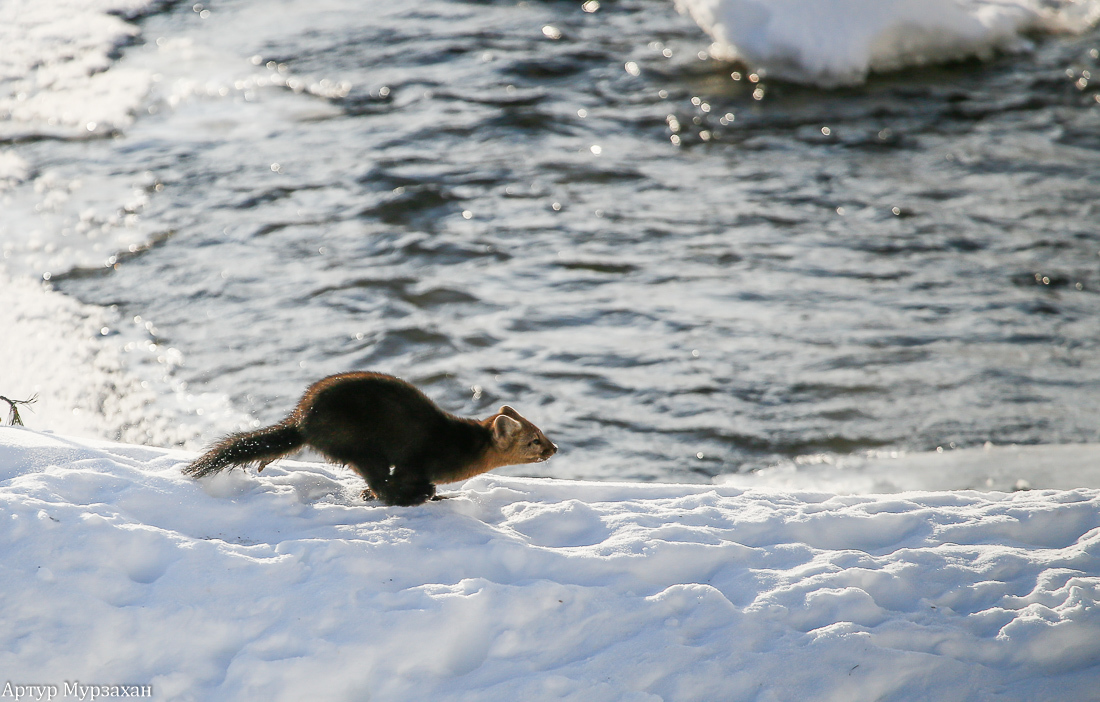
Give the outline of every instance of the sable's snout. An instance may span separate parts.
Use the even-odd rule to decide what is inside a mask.
[[[543,450],[539,460],[543,461],[547,460],[557,452],[558,448],[554,443],[548,441],[549,446]]]

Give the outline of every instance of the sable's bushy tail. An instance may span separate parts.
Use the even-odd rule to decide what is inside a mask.
[[[303,445],[305,440],[296,426],[288,422],[278,424],[249,432],[242,432],[228,436],[220,441],[200,457],[183,469],[183,473],[199,478],[217,473],[230,465],[243,465],[259,462],[263,465],[287,454]]]

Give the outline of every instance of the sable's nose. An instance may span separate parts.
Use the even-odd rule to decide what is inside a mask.
[[[545,456],[548,458],[556,453],[558,449],[557,445],[552,442],[551,441],[549,446],[544,452]]]

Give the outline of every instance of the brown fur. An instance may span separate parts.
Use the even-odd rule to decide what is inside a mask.
[[[196,478],[216,473],[229,466],[259,463],[259,469],[306,444],[332,460],[348,465],[369,483],[364,496],[372,494],[388,504],[413,505],[433,498],[436,484],[463,480],[500,466],[546,461],[558,448],[533,424],[507,405],[485,420],[461,418],[444,411],[412,385],[395,377],[377,373],[357,372],[332,375],[311,385],[288,418],[273,426],[228,436],[183,470]]]
[[[465,480],[498,467],[544,461],[556,452],[557,448],[536,426],[509,406],[503,405],[497,413],[479,423],[493,431],[493,442],[479,458],[449,472],[442,472],[434,482],[448,483]],[[509,418],[515,422],[507,422]]]

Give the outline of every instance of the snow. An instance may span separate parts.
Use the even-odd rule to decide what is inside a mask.
[[[132,121],[132,113],[149,88],[150,78],[147,72],[122,69],[106,70],[113,62],[111,54],[138,34],[138,28],[119,16],[137,16],[155,4],[148,0],[5,0],[0,7],[0,94],[0,138],[12,140],[37,136],[78,137],[128,126]]]
[[[753,473],[721,475],[717,482],[742,488],[793,489],[840,493],[887,493],[918,490],[961,490],[972,489],[1010,491],[1033,488],[1071,489],[1081,487],[1100,488],[1100,444],[1076,444],[1029,446],[995,446],[988,442],[982,447],[911,453],[900,451],[880,451],[840,456],[828,454],[806,456]]]
[[[691,16],[714,41],[710,51],[717,57],[745,62],[752,70],[773,77],[828,87],[863,82],[870,71],[884,71],[975,56],[985,58],[998,51],[1015,52],[1031,48],[1030,33],[1083,32],[1100,20],[1100,0],[674,0],[678,9]]]
[[[190,393],[172,374],[180,362],[181,352],[160,342],[143,327],[120,318],[115,310],[84,304],[37,281],[8,276],[0,266],[0,286],[5,302],[0,308],[0,394],[19,401],[35,397],[35,402],[19,410],[24,424],[31,428],[45,427],[69,435],[92,438],[107,436],[130,442],[149,444],[200,446],[203,432],[243,429],[250,420],[231,407],[226,396]],[[0,402],[0,418],[6,418],[8,406]]]
[[[5,597],[0,602],[0,666],[12,684],[152,684],[155,699],[172,700],[758,700],[987,700],[1096,699],[1100,661],[1100,490],[1088,488],[1010,492],[934,491],[849,495],[792,488],[582,482],[483,475],[445,491],[449,499],[409,509],[359,502],[360,480],[341,467],[281,460],[260,473],[233,471],[196,483],[178,471],[194,454],[0,427],[0,549]]]
[[[115,347],[99,343],[98,338],[109,323],[104,311],[85,305],[54,291],[46,290],[41,283],[20,279],[9,279],[0,271],[0,286],[10,304],[0,305],[0,357],[5,361],[0,367],[0,386],[7,397],[20,400],[38,396],[34,404],[21,410],[24,422],[31,425],[45,424],[65,433],[98,437],[105,423],[108,432],[121,434],[131,441],[143,438],[130,433],[133,417],[140,416],[143,405],[152,400],[152,394],[124,372],[121,355]],[[0,409],[6,417],[7,406],[0,403]]]

